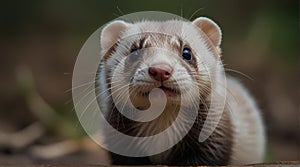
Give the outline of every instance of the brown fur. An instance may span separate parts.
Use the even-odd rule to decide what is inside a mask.
[[[136,108],[143,110],[147,109],[150,105],[148,98],[149,91],[162,83],[155,83],[145,76],[143,78],[143,85],[138,85],[139,81],[132,82],[137,75],[136,71],[140,70],[145,73],[141,67],[147,67],[158,58],[160,62],[166,62],[177,68],[175,71],[183,79],[175,83],[170,80],[164,81],[164,84],[174,89],[178,88],[178,84],[184,85],[188,93],[193,94],[194,89],[200,93],[200,108],[196,120],[188,134],[180,142],[170,149],[160,154],[149,157],[140,158],[126,157],[111,153],[114,164],[131,165],[161,164],[170,165],[219,165],[252,163],[261,161],[263,155],[264,145],[264,137],[263,126],[256,105],[250,96],[242,86],[232,78],[228,78],[226,104],[222,117],[213,133],[207,140],[202,143],[198,141],[199,135],[208,114],[212,87],[211,81],[221,85],[219,76],[221,66],[219,61],[216,65],[211,65],[211,62],[215,62],[221,56],[219,46],[221,42],[221,32],[218,26],[210,20],[205,18],[197,18],[192,24],[176,20],[163,22],[140,22],[131,24],[120,21],[108,25],[102,33],[102,39],[101,43],[105,43],[105,39],[115,40],[111,47],[105,44],[106,48],[102,48],[104,57],[102,61],[102,65],[99,69],[97,76],[97,80],[105,79],[107,84],[107,88],[111,88],[111,82],[112,72],[119,62],[123,69],[118,72],[120,79],[119,84],[122,85],[122,79],[131,79],[130,92],[130,100]],[[168,97],[167,104],[162,114],[154,120],[143,123],[131,120],[122,115],[116,108],[114,102],[103,103],[101,96],[98,100],[100,105],[109,106],[107,119],[114,128],[125,134],[133,136],[150,136],[161,132],[170,126],[177,116],[181,102],[187,105],[192,105],[192,99],[182,99],[179,97]],[[190,47],[191,49],[193,58],[191,62],[184,61],[180,56],[181,52],[184,47]],[[131,61],[128,57],[123,63],[123,58],[129,55],[131,49],[139,49],[141,57]],[[115,34],[110,36],[114,32],[109,29],[114,26],[120,31]],[[121,95],[119,100],[123,102],[129,100]],[[106,71],[105,78],[99,74],[102,70]],[[196,87],[189,88],[190,83],[195,83]],[[108,97],[114,92],[109,91]],[[97,89],[102,85],[96,84]],[[206,59],[201,59],[202,55]],[[169,140],[173,140],[171,135]],[[246,127],[250,129],[242,129]],[[116,38],[111,39],[107,37]]]

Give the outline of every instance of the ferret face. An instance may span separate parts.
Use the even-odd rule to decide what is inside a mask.
[[[110,83],[108,88],[122,95],[122,86],[129,85],[129,90],[130,100],[136,107],[141,109],[149,107],[148,96],[152,89],[159,88],[164,91],[168,99],[168,104],[179,104],[182,99],[182,104],[191,105],[193,96],[199,93],[204,97],[209,94],[211,84],[214,74],[217,69],[215,65],[219,55],[218,50],[220,44],[221,32],[217,25],[210,20],[205,18],[198,18],[193,23],[173,20],[162,22],[147,21],[135,23],[128,23],[121,21],[115,21],[105,27],[101,34],[101,45],[103,58],[105,62],[106,74],[100,77],[101,80],[105,80]],[[125,102],[129,98],[120,96],[119,100]],[[115,80],[111,81],[114,76]],[[184,94],[186,98],[182,98]]]

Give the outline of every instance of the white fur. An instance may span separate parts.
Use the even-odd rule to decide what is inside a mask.
[[[106,68],[115,70],[116,60],[123,60],[134,41],[139,37],[138,32],[144,32],[165,33],[171,35],[172,41],[176,41],[175,35],[180,37],[185,41],[196,51],[198,72],[202,75],[203,82],[213,80],[213,81],[218,77],[217,72],[221,67],[216,58],[220,56],[218,48],[221,42],[221,30],[214,22],[206,18],[200,18],[193,21],[198,27],[192,25],[192,23],[174,20],[162,22],[148,21],[144,21],[131,24],[123,24],[127,26],[122,26],[123,22],[118,22],[116,29],[108,26],[103,33],[107,32],[112,33],[106,30],[118,30],[122,29],[122,33],[114,32],[120,35],[118,39],[122,47],[117,47],[115,52],[113,52],[106,62]],[[228,82],[227,101],[231,113],[230,117],[232,122],[233,138],[232,154],[230,160],[231,164],[246,164],[250,163],[261,162],[264,154],[265,142],[264,128],[259,111],[253,99],[241,85],[241,84],[231,78],[227,78]],[[146,50],[144,54],[153,55],[142,59],[140,64],[133,74],[133,84],[137,86],[142,86],[151,90],[155,85],[138,82],[141,80],[150,81],[152,80],[146,70],[153,64],[160,62],[166,63],[172,66],[175,70],[173,75],[184,79],[177,84],[185,85],[187,89],[193,85],[194,80],[188,73],[186,67],[181,63],[180,54],[177,59],[174,52],[165,50],[170,49],[168,44],[162,41],[161,50],[156,48]],[[141,129],[140,133],[147,133],[147,130],[161,129],[168,125],[170,120],[159,120],[162,122],[157,122]],[[100,73],[100,90],[107,89],[105,82],[105,75],[106,71]],[[207,24],[213,27],[213,30],[198,31],[200,27]],[[153,161],[163,161],[165,157],[155,157]],[[171,111],[175,109],[169,106],[165,109]],[[101,44],[104,46],[112,45],[110,40],[107,44]],[[204,24],[198,24],[201,20],[205,22]],[[109,96],[108,94],[104,94],[102,98]],[[130,68],[123,65],[122,69]],[[190,93],[192,96],[194,90],[191,89]],[[209,35],[205,34],[207,32],[211,33]],[[209,38],[214,38],[212,42]],[[139,103],[144,103],[142,99]],[[185,102],[188,104],[190,99]],[[216,37],[214,33],[219,34]],[[174,117],[168,117],[172,120]],[[112,22],[110,25],[114,25]]]
[[[231,77],[227,77],[228,85],[228,94],[227,99],[230,106],[231,115],[231,119],[233,124],[234,133],[234,137],[233,154],[231,158],[231,164],[239,164],[237,165],[245,164],[249,164],[261,162],[263,161],[265,146],[265,134],[261,116],[257,107],[253,99],[242,85]]]

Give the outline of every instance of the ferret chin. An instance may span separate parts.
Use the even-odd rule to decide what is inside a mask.
[[[101,32],[101,53],[103,57],[98,69],[96,80],[96,93],[101,111],[106,114],[107,121],[116,129],[125,134],[138,137],[155,135],[171,126],[178,114],[180,107],[190,108],[184,111],[188,113],[194,104],[199,104],[196,119],[191,128],[181,141],[171,148],[159,154],[147,157],[125,157],[111,152],[112,164],[133,165],[162,164],[167,165],[223,165],[232,164],[237,165],[261,162],[264,156],[265,142],[264,128],[260,112],[253,99],[242,85],[237,81],[227,75],[226,83],[220,78],[222,66],[221,59],[221,31],[217,24],[208,18],[200,17],[191,22],[175,20],[163,21],[144,21],[132,23],[121,21],[114,21],[108,24]],[[131,120],[121,114],[112,98],[112,94],[117,94],[118,103],[123,103],[126,111],[126,105],[129,100],[136,109],[145,110],[150,107],[149,94],[155,88],[162,90],[166,96],[167,102],[163,112],[156,118],[147,122],[139,122]],[[227,92],[224,110],[218,125],[208,139],[203,142],[198,141],[200,132],[207,117],[212,91],[225,85]],[[129,97],[123,96],[126,83],[129,89]],[[188,120],[183,120],[182,125]],[[172,140],[173,136],[166,140]],[[117,77],[115,81],[111,79]]]

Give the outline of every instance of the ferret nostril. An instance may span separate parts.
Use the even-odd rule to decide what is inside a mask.
[[[161,64],[156,64],[156,65],[149,67],[148,72],[151,78],[153,78],[155,80],[159,81],[163,81],[167,80],[171,77],[172,73],[172,68],[167,65]]]
[[[148,71],[148,73],[152,76],[156,76],[157,74],[157,72],[155,68],[150,67]]]

